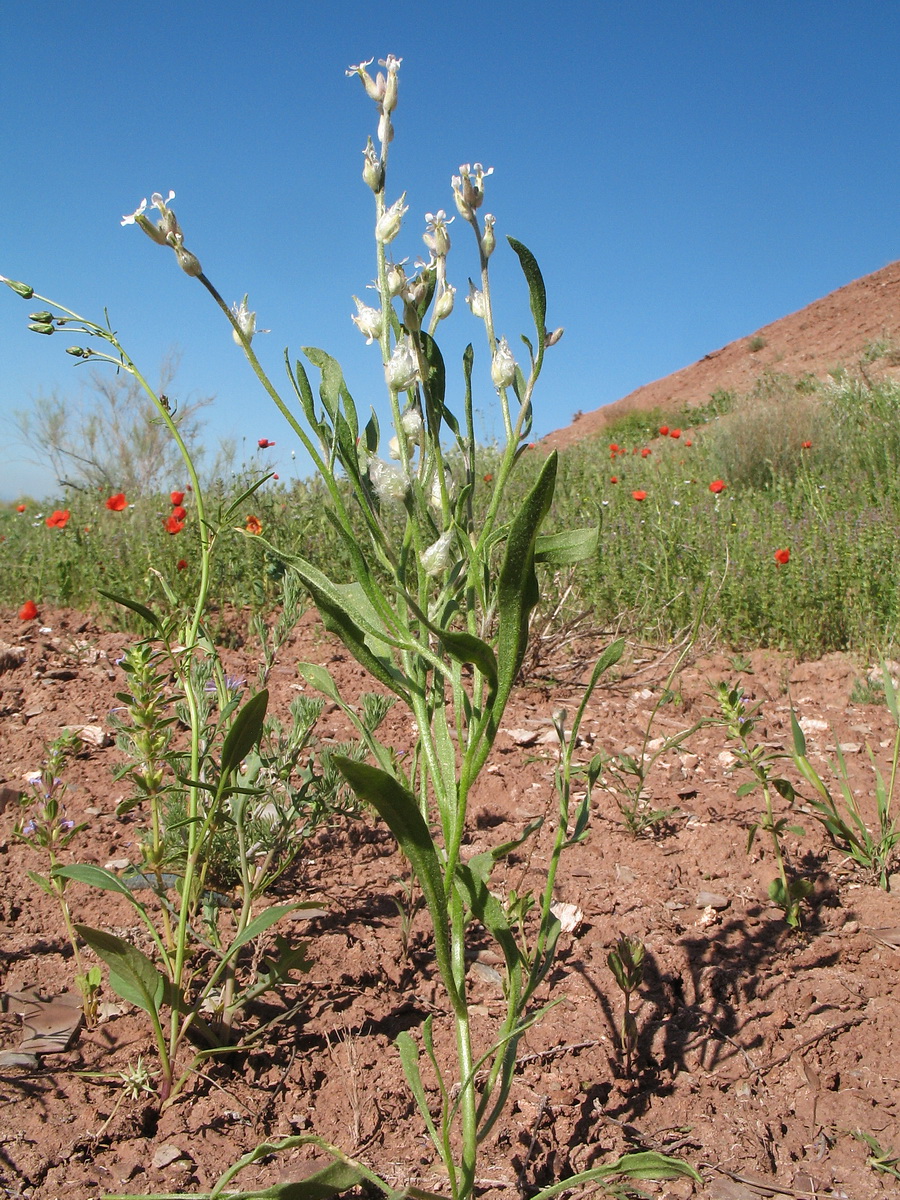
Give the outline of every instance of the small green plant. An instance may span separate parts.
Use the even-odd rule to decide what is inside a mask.
[[[773,791],[792,807],[796,796],[793,784],[775,772],[776,764],[787,756],[754,742],[755,729],[760,719],[760,704],[749,701],[740,685],[730,686],[724,681],[718,685],[716,694],[721,714],[721,724],[732,741],[736,764],[751,773],[752,779],[738,787],[737,796],[745,796],[760,788],[763,794],[764,810],[760,820],[752,824],[748,832],[747,851],[751,850],[758,832],[769,834],[778,874],[769,886],[768,896],[784,913],[786,923],[793,929],[800,928],[802,904],[812,892],[812,882],[808,879],[793,877],[789,874],[783,838],[786,831],[800,837],[805,832],[801,826],[793,825],[786,816],[775,816]]]
[[[753,674],[752,662],[748,657],[739,653],[737,653],[727,657],[733,670],[738,673],[749,674]]]
[[[850,696],[851,703],[861,705],[881,705],[886,700],[882,681],[877,678],[856,678],[853,683]]]
[[[885,1150],[873,1136],[858,1129],[851,1132],[853,1137],[865,1145],[870,1152],[866,1164],[879,1174],[885,1174],[900,1180],[900,1155],[890,1149]]]
[[[27,876],[58,903],[73,954],[76,969],[74,981],[82,997],[82,1006],[86,1025],[93,1026],[96,1017],[101,978],[100,967],[85,964],[66,893],[67,879],[58,873],[61,862],[60,854],[85,827],[85,823],[77,825],[66,814],[64,799],[68,786],[63,777],[68,759],[80,749],[81,743],[78,733],[65,733],[48,745],[44,767],[31,778],[32,796],[23,795],[22,802],[29,815],[20,817],[15,828],[15,835],[20,841],[44,852],[47,857],[49,869],[46,875],[29,870]]]
[[[640,939],[622,934],[615,946],[607,955],[607,963],[623,995],[624,1001],[624,1011],[619,1033],[619,1046],[623,1059],[623,1066],[626,1077],[631,1078],[633,1058],[637,1045],[638,1038],[636,1021],[631,1006],[631,999],[643,981],[645,947]]]
[[[751,353],[756,353],[763,349],[768,344],[764,336],[760,334],[755,334],[748,341],[748,348]]]
[[[872,832],[865,820],[851,786],[845,758],[839,743],[836,743],[834,772],[837,778],[843,807],[836,801],[829,788],[807,757],[805,736],[792,710],[793,758],[795,767],[815,791],[808,803],[836,846],[846,853],[884,889],[888,888],[888,877],[900,838],[897,817],[892,810],[900,758],[900,705],[889,669],[884,665],[880,690],[896,727],[889,778],[885,780],[869,745],[867,749],[874,776],[877,824],[876,831]]]

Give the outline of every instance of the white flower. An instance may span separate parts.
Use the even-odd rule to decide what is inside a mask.
[[[453,539],[452,531],[446,531],[438,539],[422,553],[421,564],[427,575],[432,576],[438,575],[447,569],[451,563],[451,550]]]
[[[516,364],[506,338],[502,337],[497,345],[492,358],[491,371],[492,380],[498,389],[510,386],[515,381]]]
[[[469,281],[469,293],[466,298],[466,302],[469,306],[473,316],[483,319],[485,315],[484,295],[482,291],[476,288],[471,278]]]
[[[396,392],[405,391],[413,387],[418,379],[418,366],[415,355],[406,337],[402,337],[397,341],[390,360],[385,367],[386,379],[391,390]]]
[[[355,74],[361,75],[365,72],[366,68],[374,62],[374,56],[372,59],[366,60],[358,64],[349,66],[345,71],[345,77],[351,77]]]
[[[256,313],[249,310],[248,303],[248,295],[245,294],[240,304],[233,304],[231,311],[248,342],[251,342],[256,333],[266,333],[271,331],[257,328],[256,319]],[[234,341],[239,345],[243,345],[237,331],[233,329],[232,334]]]
[[[408,211],[408,205],[403,205],[406,197],[405,191],[399,199],[384,212],[377,222],[375,234],[377,240],[383,244],[388,244],[395,238],[400,229],[403,215]]]
[[[143,198],[136,210],[132,214],[124,215],[121,220],[121,225],[123,226],[136,223],[138,218],[144,214],[147,206],[147,199]]]
[[[436,214],[429,213],[425,214],[427,226],[423,239],[424,243],[433,253],[437,257],[446,256],[449,251],[451,243],[447,227],[455,218],[447,219],[445,211],[440,209]]]
[[[405,499],[408,489],[408,479],[402,471],[390,465],[379,458],[374,457],[369,460],[368,474],[378,499],[383,503],[401,502]]]
[[[489,213],[484,216],[484,231],[480,241],[481,247],[485,258],[489,258],[496,246],[496,239],[494,233],[495,217]]]
[[[428,505],[436,514],[442,510],[442,499],[440,477],[436,472],[432,478],[431,486],[427,500]],[[445,472],[444,476],[446,489],[449,499],[452,500],[453,496],[453,484],[452,477],[449,471],[445,467]]]
[[[357,297],[353,297],[357,307],[357,314],[351,318],[366,338],[367,344],[371,344],[375,339],[380,337],[382,330],[382,311],[366,305]]]
[[[484,199],[483,180],[493,173],[493,168],[484,169],[480,163],[475,163],[474,168],[467,163],[460,166],[460,176],[452,176],[451,183],[454,194],[454,199],[459,213],[465,220],[471,220],[474,213],[482,204]]]

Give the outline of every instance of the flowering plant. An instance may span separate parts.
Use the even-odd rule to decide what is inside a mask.
[[[491,485],[482,512],[476,508],[476,483],[485,476],[474,431],[475,353],[470,344],[462,357],[462,403],[452,408],[447,395],[447,371],[435,334],[454,309],[455,290],[448,277],[452,219],[442,210],[427,214],[423,238],[429,257],[410,274],[387,250],[401,234],[408,209],[405,192],[389,201],[389,149],[393,139],[400,59],[388,55],[374,79],[366,62],[350,68],[377,107],[377,143],[370,137],[363,153],[363,179],[375,202],[375,304],[355,300],[353,320],[369,344],[377,346],[392,426],[385,436],[375,413],[363,420],[336,359],[318,347],[304,347],[305,360],[319,377],[316,391],[303,361],[288,362],[290,403],[267,375],[251,344],[259,331],[247,296],[231,307],[209,280],[170,206],[175,193],[153,193],[154,224],[143,201],[122,223],[138,225],[155,243],[173,250],[178,265],[212,295],[263,388],[304,446],[329,495],[332,531],[353,564],[354,582],[338,583],[305,559],[272,546],[312,598],[326,626],[384,690],[408,709],[416,730],[413,754],[402,759],[370,729],[361,728],[370,761],[334,756],[335,763],[360,800],[368,802],[391,829],[421,888],[432,928],[435,964],[449,1004],[456,1055],[451,1075],[437,1057],[431,1016],[417,1039],[405,1031],[396,1039],[405,1073],[426,1129],[445,1168],[452,1200],[468,1199],[475,1191],[479,1146],[495,1126],[511,1088],[519,1040],[545,1010],[536,999],[553,962],[561,925],[552,908],[553,888],[563,849],[587,837],[592,782],[572,796],[578,730],[593,688],[624,650],[619,640],[602,653],[570,724],[564,711],[553,715],[559,743],[557,826],[551,835],[546,878],[540,895],[504,893],[492,875],[497,864],[539,831],[543,819],[527,823],[515,840],[466,859],[463,853],[472,790],[488,758],[527,648],[530,618],[539,598],[539,566],[574,564],[597,553],[598,528],[543,534],[557,481],[557,455],[547,457],[517,511],[507,520],[502,503],[531,431],[533,395],[547,351],[563,334],[546,328],[547,295],[537,261],[525,245],[508,237],[528,287],[534,332],[521,338],[526,353],[519,363],[495,318],[489,266],[497,245],[494,215],[482,212],[490,169],[465,163],[450,183],[457,215],[474,240],[477,270],[466,301],[486,340],[488,373],[502,422],[503,442],[490,464]],[[503,963],[504,1013],[485,1044],[476,1045],[470,1021],[468,950],[476,928],[495,939]],[[301,1185],[286,1185],[285,1196],[326,1195],[368,1180],[393,1197],[394,1189],[328,1146],[336,1162]],[[657,1154],[639,1154],[546,1187],[539,1198],[614,1174],[696,1174],[684,1164]],[[263,715],[244,707],[226,744],[229,773],[251,749]],[[327,668],[307,662],[298,667],[305,681],[354,717]],[[199,528],[211,528],[188,456]],[[434,1113],[426,1097],[425,1072],[435,1075],[440,1104]],[[241,532],[266,545],[262,523],[249,515]],[[225,519],[232,521],[254,489],[235,500]],[[221,1178],[216,1195],[254,1155]],[[302,1137],[280,1143],[281,1149],[317,1138]],[[366,537],[358,536],[356,514],[362,517]],[[204,556],[200,588],[209,584]],[[202,807],[194,807],[190,820],[202,821]]]

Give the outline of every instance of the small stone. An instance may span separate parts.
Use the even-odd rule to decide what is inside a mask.
[[[858,932],[860,927],[859,922],[853,919],[848,919],[842,927],[842,932],[848,934],[854,934]]]
[[[722,769],[727,771],[732,769],[738,761],[737,757],[730,751],[724,750],[717,755],[717,762]]]
[[[162,1169],[173,1164],[181,1160],[187,1163],[191,1161],[188,1155],[179,1148],[171,1144],[165,1144],[157,1148],[152,1159],[152,1166],[157,1169]]]
[[[695,907],[702,909],[711,908],[715,910],[722,910],[727,908],[731,901],[723,895],[707,891],[702,891],[697,896],[695,900]]]

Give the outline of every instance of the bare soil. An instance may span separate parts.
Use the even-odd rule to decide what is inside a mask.
[[[791,862],[816,883],[802,932],[792,934],[765,896],[775,868],[763,839],[747,854],[747,829],[759,813],[757,795],[741,797],[722,731],[708,727],[659,761],[650,782],[653,803],[674,813],[652,837],[629,837],[613,794],[597,789],[589,840],[565,855],[557,898],[583,910],[581,926],[562,937],[558,964],[540,999],[563,998],[522,1040],[509,1110],[483,1149],[480,1183],[484,1196],[505,1200],[631,1149],[652,1148],[683,1157],[702,1172],[702,1187],[685,1180],[641,1185],[651,1197],[739,1200],[760,1196],[867,1198],[900,1194],[898,1180],[872,1170],[855,1129],[900,1152],[897,1040],[900,1024],[897,891],[883,892],[848,862],[807,813],[804,838],[788,836]],[[440,1047],[450,1026],[421,913],[413,926],[409,959],[404,959],[396,904],[408,873],[387,830],[372,818],[338,823],[310,841],[283,895],[319,902],[326,916],[284,923],[309,949],[314,968],[247,1019],[248,1029],[294,1008],[251,1052],[205,1070],[161,1116],[154,1102],[126,1100],[116,1076],[139,1058],[153,1064],[153,1047],[144,1015],[126,1005],[80,1033],[66,1052],[38,1054],[32,1065],[0,1067],[0,1186],[5,1196],[51,1197],[208,1190],[226,1165],[264,1140],[313,1131],[356,1155],[393,1183],[446,1188],[403,1077],[392,1039],[433,1015]],[[57,909],[25,873],[47,865],[12,836],[25,774],[41,767],[44,745],[69,724],[107,725],[123,677],[115,662],[128,640],[71,611],[45,610],[34,623],[0,613],[4,669],[0,675],[0,988],[5,996],[35,987],[45,996],[71,993],[73,966]],[[473,805],[468,853],[512,838],[530,818],[554,812],[552,710],[576,705],[597,645],[582,645],[518,688]],[[759,735],[774,748],[789,741],[789,701],[807,722],[811,757],[818,766],[839,741],[871,810],[872,776],[866,745],[885,767],[894,732],[882,707],[850,703],[851,687],[869,666],[836,655],[811,664],[759,651],[739,678],[766,714]],[[73,861],[136,860],[141,814],[116,818],[118,750],[86,747],[70,768],[69,816],[88,825],[68,852]],[[636,750],[674,657],[631,646],[625,668],[597,691],[588,709],[582,752]],[[272,677],[272,710],[283,713],[300,684],[296,661],[324,661],[350,697],[365,685],[360,670],[307,614]],[[625,1076],[614,1032],[623,1008],[605,957],[621,932],[644,939],[648,963],[637,1007],[639,1046],[631,1078]],[[672,684],[676,702],[662,706],[653,737],[670,736],[714,710],[710,687],[744,665],[714,653],[696,657]],[[128,905],[73,883],[69,891],[77,920],[130,936],[140,933]],[[502,1000],[488,947],[471,965],[476,1032],[486,1040]],[[306,1149],[258,1164],[237,1181],[247,1189],[301,1176],[311,1168]],[[502,886],[538,885],[550,830],[531,852],[513,856],[497,874]],[[16,1052],[24,1036],[20,1015],[0,1013],[0,1047]],[[256,662],[250,646],[229,652],[229,667],[252,678]],[[339,714],[325,712],[320,736],[340,737]],[[410,737],[402,716],[390,715],[398,750]]]
[[[834,368],[841,367],[857,375],[863,371],[868,378],[900,378],[900,261],[896,261],[839,289],[801,309],[705,355],[695,363],[641,387],[616,402],[584,414],[567,427],[547,435],[540,444],[548,449],[560,448],[600,434],[608,423],[632,411],[660,410],[668,413],[705,404],[716,389],[747,393],[767,374],[797,379],[807,376],[823,381]],[[876,344],[882,350],[878,358],[871,357]]]

